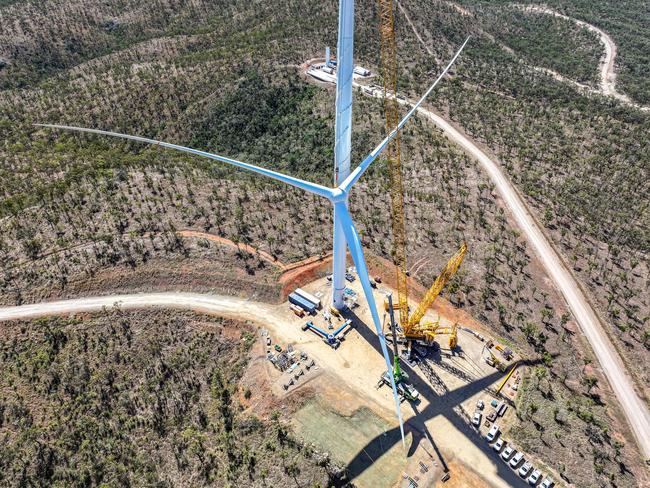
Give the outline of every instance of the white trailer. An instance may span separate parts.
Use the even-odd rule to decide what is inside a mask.
[[[336,83],[336,75],[326,73],[319,69],[312,68],[307,71],[308,74],[320,81],[331,83]]]
[[[307,292],[300,288],[298,288],[293,292],[296,294],[300,296],[306,300],[314,304],[316,308],[320,308],[321,306],[321,300],[316,297],[308,292]]]
[[[355,66],[353,72],[358,75],[365,77],[366,77],[370,75],[370,71],[367,69],[360,66]]]

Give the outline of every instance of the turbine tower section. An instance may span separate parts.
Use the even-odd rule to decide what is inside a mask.
[[[353,60],[354,38],[354,0],[340,0],[337,53],[336,111],[335,138],[334,186],[338,187],[350,174],[353,87],[353,76],[354,64]],[[334,212],[333,237],[333,252],[332,305],[339,310],[344,307],[344,299],[347,243],[341,224],[341,217],[335,208]],[[347,196],[345,203],[347,205]]]

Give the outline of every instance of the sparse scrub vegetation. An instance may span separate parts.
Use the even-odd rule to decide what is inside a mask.
[[[223,2],[217,11],[210,2],[160,2],[145,7],[140,0],[121,2],[121,8],[96,2],[0,2],[0,20],[13,16],[27,19],[22,26],[0,21],[0,58],[9,61],[0,70],[0,277],[0,302],[12,304],[81,293],[175,288],[248,295],[273,302],[278,296],[273,267],[244,252],[230,252],[211,242],[180,238],[177,230],[196,229],[262,249],[286,263],[330,250],[331,210],[318,199],[200,159],[112,139],[57,133],[32,127],[33,122],[67,123],[132,133],[193,146],[283,170],[325,184],[331,184],[334,96],[332,91],[308,84],[298,75],[297,65],[322,53],[324,45],[335,46],[336,2]],[[401,89],[418,95],[468,32],[476,36],[451,78],[441,85],[431,103],[498,156],[610,324],[625,357],[636,365],[638,380],[647,385],[650,324],[647,203],[650,117],[605,99],[586,97],[521,63],[545,65],[577,79],[593,80],[600,44],[573,30],[566,44],[558,46],[569,26],[540,18],[533,23],[506,7],[467,1],[468,17],[448,3],[401,1],[435,53],[433,59],[421,47],[406,22],[399,20]],[[628,467],[632,448],[613,439],[611,414],[595,372],[585,373],[581,345],[564,303],[545,282],[543,270],[497,200],[494,188],[478,167],[430,125],[417,118],[403,135],[407,219],[411,265],[423,258],[425,264],[410,272],[427,285],[464,238],[471,250],[445,296],[493,328],[525,354],[543,361],[525,387],[513,436],[538,457],[562,461],[576,486],[634,486]],[[378,161],[352,195],[351,207],[367,248],[382,257],[390,257],[390,216],[384,163]],[[356,95],[353,161],[358,161],[382,136],[381,102]],[[357,60],[371,68],[379,63],[374,1],[358,1]],[[197,447],[212,441],[194,425],[176,431],[187,470],[198,469]],[[502,43],[510,44],[524,30],[529,36],[509,53],[483,33],[494,32],[498,12],[505,16]],[[52,320],[50,327],[73,331],[82,326]],[[286,475],[302,476],[307,468],[288,463]],[[538,41],[554,47],[544,54],[531,49]],[[22,374],[39,370],[40,352]],[[621,62],[629,63],[631,52],[621,43]],[[272,481],[268,467],[254,470]],[[80,32],[70,43],[53,42]],[[155,469],[143,462],[137,469]]]
[[[30,485],[65,486],[289,486],[345,486],[344,472],[331,464],[327,456],[294,439],[278,416],[264,420],[244,411],[239,401],[239,384],[255,334],[247,325],[213,317],[174,312],[123,312],[116,308],[87,318],[58,318],[4,324],[0,336],[0,363],[3,373],[0,384],[0,485],[9,487]]]
[[[463,2],[470,15],[460,16],[453,6],[434,8],[430,2],[417,3],[406,0],[404,4],[417,24],[435,25],[454,15],[458,31],[475,32],[479,39],[470,47],[470,54],[460,60],[459,77],[441,86],[436,105],[476,140],[482,143],[497,156],[532,208],[594,301],[623,355],[640,385],[646,385],[650,374],[647,348],[644,344],[644,334],[650,326],[650,296],[647,292],[650,275],[650,214],[647,210],[650,188],[648,139],[644,136],[650,129],[650,115],[599,97],[581,95],[572,87],[522,66],[516,57],[491,42],[482,32],[486,3],[478,1]],[[415,92],[421,92],[428,79],[416,70],[409,70]],[[414,53],[407,63],[421,66],[433,61],[421,51],[410,50]],[[432,43],[443,59],[444,45]],[[403,37],[414,36],[405,25]]]

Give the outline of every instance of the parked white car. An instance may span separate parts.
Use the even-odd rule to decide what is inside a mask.
[[[546,477],[542,482],[540,486],[542,488],[551,488],[555,485],[554,480],[550,477]]]
[[[535,469],[530,476],[527,481],[530,485],[535,486],[539,480],[542,474],[540,470],[536,469]]]
[[[519,476],[525,479],[530,472],[532,468],[533,467],[531,462],[530,461],[526,461],[521,467],[518,472]]]
[[[498,452],[500,452],[503,448],[506,443],[506,442],[503,438],[499,438],[493,445],[493,449]]]
[[[500,431],[498,425],[494,424],[485,437],[488,442],[493,442],[498,436]]]
[[[501,458],[506,462],[508,461],[515,451],[513,447],[509,446],[507,446],[501,454]]]
[[[482,416],[481,412],[477,411],[476,411],[472,419],[472,423],[476,428],[480,427]]]
[[[510,463],[509,463],[512,468],[516,468],[523,459],[525,455],[521,452],[517,452],[510,461]]]

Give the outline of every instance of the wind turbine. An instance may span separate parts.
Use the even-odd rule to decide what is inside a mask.
[[[353,186],[417,110],[449,70],[468,42],[468,37],[446,67],[417,103],[413,106],[399,123],[363,161],[350,173],[353,77],[354,0],[340,0],[337,62],[334,187],[330,188],[264,168],[212,153],[157,140],[136,136],[88,128],[51,124],[34,124],[43,127],[111,136],[164,147],[212,159],[274,179],[328,199],[332,203],[334,215],[333,236],[333,306],[339,309],[344,307],[343,294],[345,284],[346,248],[349,249],[365,294],[389,373],[403,444],[404,440],[403,420],[400,409],[400,403],[393,375],[392,366],[372,290],[360,238],[348,209],[348,196]]]

